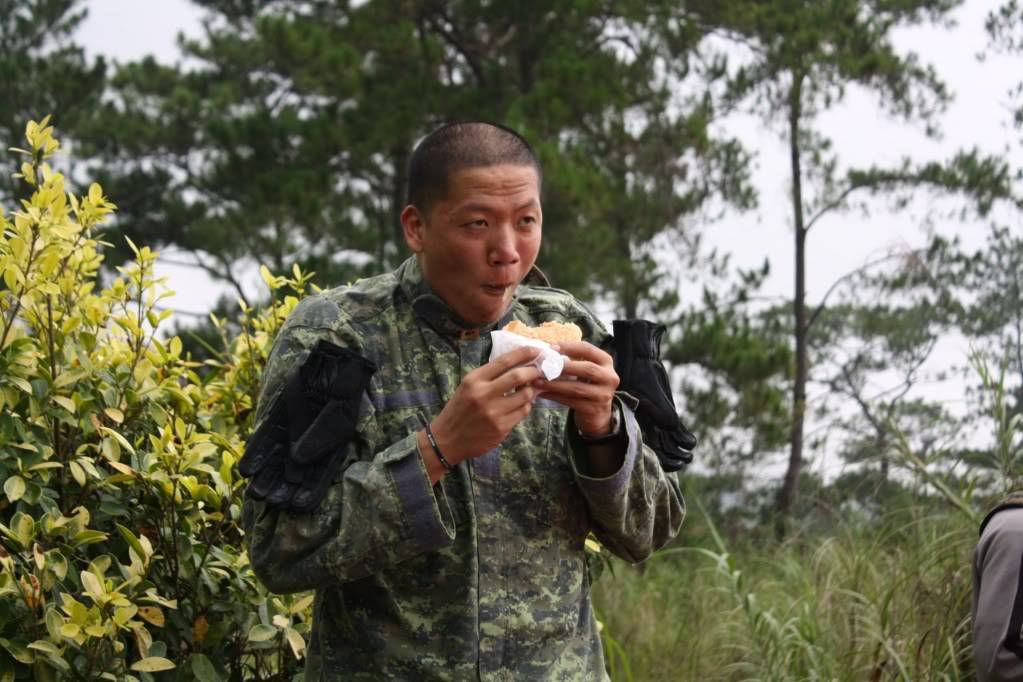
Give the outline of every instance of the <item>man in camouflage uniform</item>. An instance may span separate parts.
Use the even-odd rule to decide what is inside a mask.
[[[973,587],[973,606],[972,613],[974,657],[979,682],[1003,682],[1023,680],[1023,492],[1015,492],[1004,500],[984,518],[980,528],[980,539],[975,550],[972,569]]]
[[[456,124],[436,130],[417,147],[409,166],[409,203],[400,217],[413,256],[393,272],[308,297],[293,311],[277,339],[264,376],[257,423],[243,472],[253,477],[243,512],[250,557],[257,576],[274,592],[316,591],[305,679],[606,680],[601,644],[592,611],[584,542],[589,531],[618,556],[637,563],[676,536],[686,511],[675,474],[665,472],[636,424],[636,399],[620,391],[612,358],[600,349],[609,335],[591,312],[566,292],[552,288],[534,264],[541,235],[540,166],[528,144],[512,131],[487,124]],[[583,329],[584,341],[562,344],[566,378],[548,382],[530,362],[536,351],[525,348],[489,363],[490,333],[514,318],[533,326],[545,321],[574,322]],[[313,393],[308,384],[323,376],[325,418],[307,414],[295,430],[295,405]],[[343,436],[322,437],[330,420]]]

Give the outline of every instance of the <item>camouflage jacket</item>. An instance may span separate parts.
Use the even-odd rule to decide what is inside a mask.
[[[270,590],[283,593],[315,589],[313,628],[307,654],[306,681],[345,679],[562,680],[605,679],[602,650],[592,611],[583,541],[590,530],[615,554],[638,563],[676,535],[686,511],[675,474],[664,474],[652,450],[644,446],[626,393],[618,396],[628,443],[623,467],[609,478],[588,477],[584,446],[570,425],[568,408],[542,399],[498,448],[464,463],[431,487],[415,436],[419,411],[432,420],[450,397],[464,375],[489,360],[490,329],[515,318],[530,324],[553,320],[579,323],[587,340],[598,345],[608,337],[599,321],[568,293],[548,287],[536,269],[522,286],[504,319],[478,333],[465,331],[453,312],[425,285],[416,259],[409,259],[394,272],[317,294],[302,301],[283,326],[265,372],[257,420],[265,418],[266,406],[320,338],[361,353],[377,365],[361,407],[355,439],[343,454],[342,471],[317,510],[307,515],[281,511],[247,498],[243,520],[253,569]]]

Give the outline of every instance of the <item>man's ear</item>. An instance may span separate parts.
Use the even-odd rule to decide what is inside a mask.
[[[423,250],[423,233],[426,227],[424,218],[418,209],[413,205],[410,204],[405,207],[400,216],[403,232],[406,242],[413,253],[420,254]]]

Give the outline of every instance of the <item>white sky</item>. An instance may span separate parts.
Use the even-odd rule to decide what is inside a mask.
[[[976,56],[985,48],[984,16],[998,2],[991,0],[969,0],[956,14],[959,26],[951,31],[927,28],[901,32],[898,45],[916,50],[924,62],[933,64],[957,97],[942,121],[945,137],[939,144],[910,127],[889,122],[865,94],[852,90],[845,103],[822,118],[821,128],[833,138],[841,160],[848,165],[885,164],[909,155],[917,159],[947,157],[957,149],[976,145],[989,152],[1002,152],[1019,137],[1008,125],[1007,91],[1020,77],[1020,59],[995,55],[980,63]],[[760,263],[766,255],[771,261],[773,273],[766,294],[790,295],[793,266],[791,218],[787,193],[790,182],[784,141],[750,116],[731,119],[725,125],[753,148],[758,158],[754,181],[760,192],[760,208],[747,214],[731,214],[706,229],[708,242],[732,254],[734,262],[750,267]],[[178,32],[195,33],[200,29],[201,10],[186,0],[91,0],[85,4],[90,12],[78,36],[89,52],[125,61],[153,53],[160,61],[173,62],[178,58],[175,40]],[[923,244],[926,236],[919,222],[919,211],[890,214],[880,204],[868,219],[858,214],[830,217],[818,225],[808,238],[808,281],[811,300],[823,294],[837,276],[870,261],[893,246]],[[209,296],[192,282],[177,282],[181,308],[200,309]],[[965,226],[937,223],[935,228],[981,241],[986,230],[984,224]]]
[[[991,55],[982,63],[977,57],[988,44],[982,25],[988,12],[999,3],[995,0],[967,0],[955,15],[958,24],[954,29],[927,28],[902,31],[897,38],[897,47],[915,50],[923,62],[932,64],[956,97],[941,121],[944,137],[940,142],[929,140],[913,128],[889,122],[868,96],[852,90],[844,103],[821,118],[820,129],[833,138],[842,166],[884,164],[908,156],[918,160],[947,158],[958,149],[976,146],[989,153],[1011,153],[1020,168],[1019,133],[1011,129],[1007,91],[1022,79],[1019,58]],[[747,214],[732,214],[705,228],[706,243],[732,255],[733,263],[751,268],[767,257],[773,270],[764,294],[790,297],[793,277],[793,235],[788,190],[790,184],[786,148],[775,130],[765,129],[757,119],[747,116],[730,120],[724,125],[755,150],[758,162],[753,180],[760,193],[760,208]],[[931,204],[924,198],[898,214],[886,211],[883,202],[875,202],[869,218],[859,213],[830,216],[815,227],[808,237],[807,283],[810,303],[817,301],[838,277],[896,248],[919,247],[928,241],[922,217]],[[175,42],[178,32],[195,33],[200,29],[201,11],[185,0],[89,0],[87,17],[78,38],[89,52],[125,61],[153,53],[160,61],[172,62],[179,58]],[[179,293],[173,304],[178,310],[204,311],[226,287],[211,281],[199,270],[165,265],[160,270],[171,278],[171,288]],[[987,232],[986,222],[963,224],[938,218],[930,227],[944,234],[959,234],[966,244],[980,246]],[[949,339],[935,359],[939,365],[964,364],[968,350],[962,340]],[[928,389],[952,402],[962,400],[962,385],[948,383]],[[1019,227],[1019,217],[1001,214],[1000,221]],[[262,285],[254,272],[248,283],[254,292]]]

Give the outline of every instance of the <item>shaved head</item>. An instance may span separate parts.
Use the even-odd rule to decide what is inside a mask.
[[[454,173],[461,170],[501,165],[514,165],[531,167],[536,171],[538,183],[542,186],[542,172],[539,160],[529,143],[514,130],[500,125],[482,122],[458,122],[445,125],[430,133],[417,145],[410,158],[408,170],[408,190],[407,203],[428,214],[433,204],[447,195],[449,180]]]

